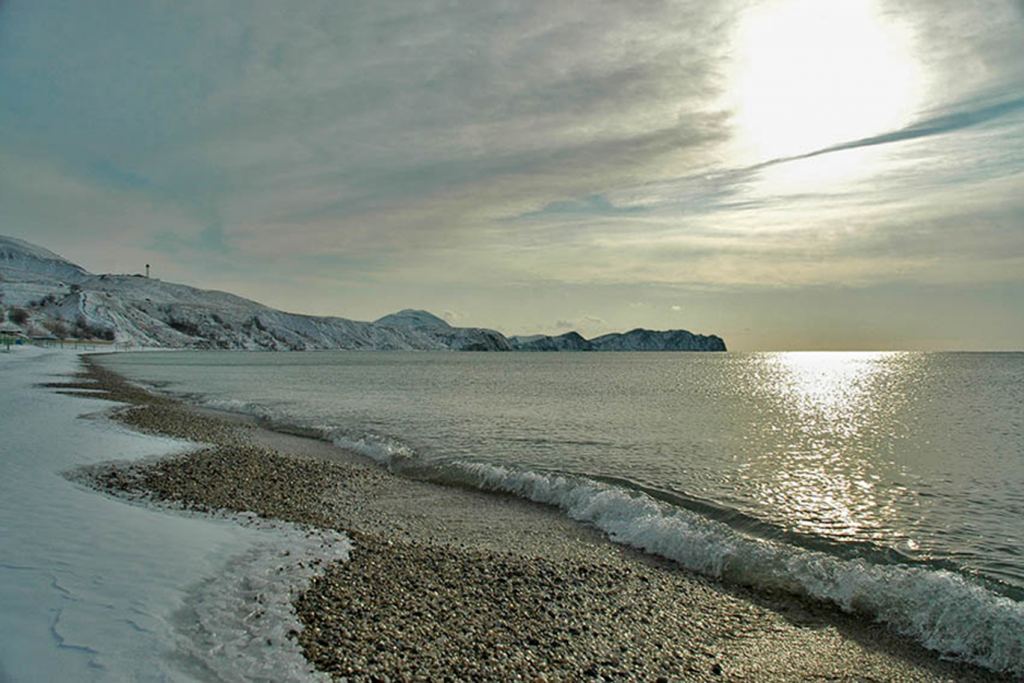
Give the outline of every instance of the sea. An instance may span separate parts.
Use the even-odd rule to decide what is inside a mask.
[[[258,416],[271,428],[312,435],[366,455],[398,475],[510,494],[547,504],[608,534],[613,541],[674,560],[689,569],[722,580],[821,601],[880,622],[938,652],[1024,676],[1024,353],[731,353],[209,352],[122,353],[102,358],[105,365],[132,380],[201,405]]]

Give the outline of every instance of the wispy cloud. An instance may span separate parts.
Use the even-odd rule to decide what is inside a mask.
[[[1024,97],[1019,97],[988,104],[983,104],[955,111],[919,121],[902,129],[864,138],[844,142],[799,155],[774,159],[762,163],[744,170],[756,170],[773,165],[808,159],[827,154],[865,147],[894,143],[926,137],[951,133],[962,129],[980,125],[1024,111]]]

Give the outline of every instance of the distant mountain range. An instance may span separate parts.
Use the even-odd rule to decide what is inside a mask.
[[[638,329],[588,340],[574,331],[558,336],[505,336],[491,329],[453,326],[427,311],[406,309],[371,322],[287,313],[226,292],[204,290],[138,275],[94,274],[46,249],[15,238],[0,236],[0,329],[37,337],[101,338],[143,347],[256,350],[319,350],[332,349],[506,351],[725,351],[722,338],[695,334],[682,330],[656,331]]]

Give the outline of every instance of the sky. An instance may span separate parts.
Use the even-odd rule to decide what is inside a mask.
[[[234,292],[289,311],[372,319],[402,308],[426,308],[456,323],[522,334],[680,328],[721,335],[732,349],[1024,349],[1024,0],[742,0],[599,2],[393,2],[173,0],[0,0],[0,232],[45,246],[95,272],[141,272],[149,262],[157,278]]]

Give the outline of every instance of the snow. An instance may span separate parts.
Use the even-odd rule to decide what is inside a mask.
[[[69,292],[69,287],[63,284],[50,281],[25,280],[21,281],[8,281],[0,282],[0,289],[3,293],[3,303],[7,306],[18,306],[24,308],[29,307],[31,303],[39,300],[48,295],[52,294],[56,297],[65,297]]]
[[[422,328],[444,330],[453,329],[446,321],[427,311],[414,309],[405,309],[382,317],[374,322],[375,325],[394,327]]]
[[[47,260],[63,262],[78,268],[62,257],[49,250],[17,238],[0,235],[0,251],[7,251],[16,252],[25,256],[40,260]]]
[[[91,463],[165,455],[190,447],[186,442],[132,433],[98,415],[113,405],[103,400],[62,395],[36,386],[77,369],[77,354],[24,346],[0,357],[0,582],[0,681],[39,680],[308,680],[308,666],[292,642],[283,637],[289,628],[300,628],[290,608],[289,591],[299,590],[310,575],[310,558],[345,559],[350,545],[341,534],[309,534],[293,526],[262,523],[239,524],[240,517],[210,517],[162,510],[128,503],[93,491],[63,476],[70,469]],[[260,620],[250,619],[252,600],[258,592],[268,614]]]
[[[42,247],[11,237],[0,235],[0,272],[6,271],[9,279],[14,275],[22,276],[15,279],[25,279],[25,277],[43,277],[49,279],[60,279],[74,282],[89,276],[89,273],[77,265]]]

